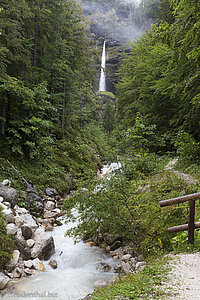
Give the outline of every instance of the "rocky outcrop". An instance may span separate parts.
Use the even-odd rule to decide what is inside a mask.
[[[47,195],[42,197],[39,196],[35,187],[31,185],[27,186],[25,204],[30,204],[25,207],[20,207],[16,204],[18,200],[18,194],[16,190],[10,187],[10,180],[4,180],[4,182],[0,184],[0,206],[2,207],[7,223],[6,229],[8,234],[12,235],[15,243],[15,249],[10,260],[6,263],[4,273],[0,273],[0,289],[4,289],[10,280],[19,278],[23,276],[29,276],[45,270],[41,260],[48,260],[55,251],[54,239],[49,232],[53,230],[57,223],[60,225],[56,218],[63,214],[58,207],[58,203],[61,199],[56,190],[54,189],[47,189],[46,192]],[[52,260],[52,268],[57,268],[57,262]],[[42,217],[37,217],[39,212]]]

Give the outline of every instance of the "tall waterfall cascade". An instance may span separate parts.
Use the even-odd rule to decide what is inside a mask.
[[[106,42],[104,41],[102,56],[101,61],[101,74],[99,84],[99,91],[106,91],[106,75],[105,71],[106,63]]]

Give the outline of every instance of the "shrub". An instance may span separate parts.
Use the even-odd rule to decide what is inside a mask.
[[[5,218],[2,212],[2,208],[0,205],[0,269],[2,269],[5,264],[11,256],[12,253],[14,249],[14,242],[12,238],[12,236],[8,235],[6,229],[6,223]]]

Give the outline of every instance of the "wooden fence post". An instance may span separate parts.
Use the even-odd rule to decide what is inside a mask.
[[[194,244],[194,237],[195,221],[195,201],[193,200],[189,200],[189,211],[188,228],[188,241],[189,243]]]

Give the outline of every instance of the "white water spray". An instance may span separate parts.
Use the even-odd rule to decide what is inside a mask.
[[[104,41],[102,56],[101,61],[101,74],[99,84],[99,91],[106,91],[106,75],[105,71],[106,63],[106,42]]]

